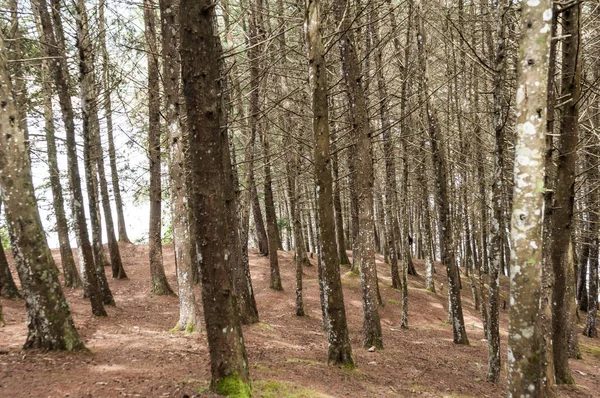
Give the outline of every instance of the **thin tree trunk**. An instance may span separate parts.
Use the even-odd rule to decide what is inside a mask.
[[[144,0],[144,14],[147,55],[148,77],[148,104],[149,108],[148,147],[150,178],[149,190],[150,202],[149,249],[149,256],[151,276],[151,293],[158,295],[170,295],[174,294],[167,280],[164,269],[162,253],[161,218],[161,137],[160,112],[160,99],[159,70],[154,9],[154,0]]]
[[[8,263],[5,253],[4,248],[0,242],[0,297],[9,299],[18,298],[22,298],[15,283],[11,272]],[[0,207],[2,204],[2,199],[0,196]]]
[[[66,142],[69,182],[72,198],[72,211],[77,242],[80,253],[79,260],[83,267],[81,273],[84,289],[84,296],[90,298],[93,314],[97,316],[107,316],[103,304],[103,296],[99,288],[91,245],[89,239],[83,204],[83,200],[76,148],[74,118],[68,81],[68,70],[66,64],[64,41],[64,37],[60,15],[60,5],[57,0],[53,0],[52,7],[55,25],[53,30],[46,0],[38,0],[32,4],[40,18],[42,28],[45,53],[52,57],[59,58],[60,62],[50,62],[50,67],[58,93],[66,135]],[[55,38],[54,30],[56,30],[57,38]]]
[[[315,177],[318,192],[317,207],[319,227],[322,244],[322,263],[318,265],[321,272],[320,279],[321,292],[324,296],[322,302],[324,309],[324,315],[323,319],[327,326],[326,330],[328,339],[328,361],[330,365],[354,366],[346,319],[335,231],[335,221],[333,209],[333,189],[330,159],[329,111],[327,96],[328,82],[322,37],[321,20],[321,6],[319,0],[308,0],[306,4],[306,31],[309,63],[309,79],[312,98],[313,120],[313,132],[315,141],[314,154]]]
[[[84,144],[84,163],[88,196],[88,201],[94,246],[94,256],[95,270],[97,275],[98,285],[101,290],[104,304],[109,305],[116,305],[107,281],[104,268],[106,261],[106,257],[101,243],[97,185],[96,174],[97,159],[100,155],[99,140],[99,124],[97,112],[97,98],[95,90],[94,61],[89,33],[87,13],[84,0],[78,0],[75,7],[77,18],[77,43],[79,59],[79,70],[80,94],[82,106],[82,132]]]
[[[120,187],[117,167],[116,162],[116,153],[114,141],[112,113],[111,93],[112,89],[111,85],[109,56],[106,46],[105,17],[104,19],[105,0],[100,0],[98,5],[99,9],[99,38],[101,47],[102,59],[102,68],[103,106],[106,120],[107,130],[108,151],[112,186],[117,215],[119,242],[127,243],[131,243],[127,235]]]
[[[53,199],[53,207],[56,219],[56,228],[58,235],[61,260],[61,265],[63,270],[64,282],[65,287],[81,288],[83,283],[78,273],[71,247],[69,238],[67,220],[65,213],[64,206],[63,189],[60,180],[60,172],[58,166],[54,119],[52,104],[52,99],[53,91],[50,80],[48,61],[44,59],[41,63],[41,69],[42,89],[44,105],[45,131],[50,179],[50,183]],[[38,14],[37,19],[38,35],[42,37],[43,33]],[[42,51],[43,57],[48,57],[47,51],[42,46]]]
[[[505,112],[504,95],[506,56],[506,15],[511,4],[502,2],[496,6],[495,13],[497,24],[497,29],[495,59],[493,59],[495,71],[493,93],[494,101],[493,124],[495,135],[494,162],[494,175],[492,187],[492,220],[490,234],[491,236],[489,258],[488,325],[488,369],[486,377],[487,381],[494,383],[499,382],[501,366],[500,349],[499,312],[499,273],[503,262],[504,228],[503,177],[505,160],[504,159],[504,127],[505,123],[504,116]]]
[[[334,14],[337,22],[340,26],[340,33],[339,46],[343,73],[348,95],[348,102],[353,105],[352,120],[352,134],[355,138],[355,145],[354,158],[356,176],[354,189],[358,198],[358,214],[359,230],[355,247],[357,248],[360,264],[363,308],[363,346],[383,349],[383,343],[378,306],[378,288],[377,271],[375,261],[373,201],[373,157],[372,140],[367,111],[364,90],[360,82],[360,72],[352,29],[347,0],[335,0],[334,5]]]
[[[420,83],[420,102],[425,104],[425,109],[431,145],[433,162],[436,175],[436,198],[440,223],[442,231],[441,235],[443,246],[441,251],[442,261],[446,268],[448,283],[448,291],[453,330],[453,341],[457,344],[469,344],[464,322],[459,284],[459,278],[456,261],[452,225],[450,215],[450,200],[448,190],[448,166],[439,123],[436,110],[428,94],[428,76],[427,57],[425,53],[426,38],[422,20],[420,0],[415,0],[415,15],[417,30],[417,40],[420,66],[421,70]]]
[[[578,126],[581,62],[581,42],[580,16],[581,4],[577,4],[563,11],[562,16],[563,35],[566,37],[562,44],[562,69],[561,98],[571,99],[562,108],[562,116],[560,126],[558,161],[556,172],[556,185],[552,218],[552,239],[551,260],[554,273],[554,288],[552,298],[553,320],[553,332],[552,341],[556,382],[560,384],[570,384],[574,383],[568,363],[569,353],[569,338],[573,336],[571,318],[574,314],[574,289],[567,281],[573,280],[572,269],[572,257],[567,256],[572,234],[573,212],[578,136]]]

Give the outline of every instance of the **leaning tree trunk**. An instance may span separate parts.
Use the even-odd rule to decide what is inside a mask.
[[[6,205],[7,221],[11,226],[14,236],[14,253],[23,260],[16,263],[25,298],[28,317],[28,334],[24,349],[64,350],[73,351],[84,349],[84,345],[75,327],[59,281],[58,272],[53,260],[40,219],[32,181],[31,168],[24,131],[16,122],[19,114],[13,100],[11,83],[7,67],[4,39],[0,36],[0,99],[2,110],[0,114],[0,186],[3,192],[2,199]]]
[[[322,245],[322,263],[318,266],[321,271],[320,282],[321,292],[327,294],[322,301],[324,305],[324,322],[327,326],[326,331],[328,339],[328,363],[332,365],[354,366],[346,318],[340,273],[335,231],[335,221],[333,211],[333,188],[332,183],[329,126],[329,110],[327,96],[328,83],[321,28],[321,6],[319,0],[308,0],[306,4],[306,39],[308,48],[310,89],[312,94],[313,130],[315,141],[314,155],[315,177],[318,190],[317,204],[318,219]]]
[[[97,316],[107,316],[103,304],[103,295],[99,289],[98,280],[95,270],[95,265],[87,229],[87,225],[83,205],[83,200],[76,148],[74,117],[68,80],[69,80],[65,54],[64,37],[60,15],[60,4],[55,0],[52,4],[53,16],[55,24],[53,28],[46,0],[38,0],[32,4],[40,19],[43,35],[44,53],[51,57],[60,59],[60,62],[51,62],[50,67],[58,93],[66,135],[66,143],[68,166],[69,184],[72,198],[72,212],[74,220],[75,232],[80,253],[79,260],[83,267],[81,274],[84,287],[84,295],[90,298],[93,314]],[[58,40],[53,33],[56,29]]]
[[[161,145],[159,68],[157,46],[154,7],[154,0],[144,0],[144,14],[148,70],[148,103],[149,109],[148,146],[150,182],[149,186],[150,206],[149,247],[149,256],[151,276],[151,293],[158,295],[170,295],[174,294],[167,280],[164,269],[162,253],[161,218]]]
[[[53,207],[56,219],[56,227],[58,235],[61,259],[61,263],[63,272],[65,287],[82,288],[82,281],[77,271],[69,238],[67,220],[64,208],[63,188],[60,179],[60,171],[58,166],[54,119],[52,104],[53,91],[50,80],[49,71],[49,65],[47,59],[42,59],[41,64],[42,93],[43,97],[45,125],[45,133],[47,148],[49,171],[49,177],[53,200]],[[38,27],[40,38],[43,34],[42,29],[38,19]],[[46,49],[42,46],[42,54],[44,58],[48,56]]]
[[[226,163],[223,158],[227,143],[227,129],[223,129],[220,124],[224,110],[221,86],[221,46],[216,30],[215,5],[205,0],[181,0],[180,8],[187,11],[180,13],[182,75],[190,137],[191,183],[190,202],[193,243],[197,248],[197,256],[194,263],[200,269],[202,298],[211,362],[211,389],[218,393],[244,398],[250,396],[249,371],[236,298],[231,281],[229,258],[233,247],[228,231],[228,211],[224,181],[229,170],[223,170]]]
[[[511,237],[510,298],[508,352],[508,397],[542,396],[540,381],[540,362],[539,352],[540,336],[538,322],[541,290],[544,168],[547,93],[548,53],[551,37],[549,22],[552,17],[550,0],[545,0],[537,4],[523,3],[519,54],[517,64],[518,71],[516,103],[517,117],[513,198],[513,210],[511,222]]]
[[[109,287],[104,270],[105,256],[101,242],[100,231],[100,216],[99,212],[96,181],[97,159],[100,153],[98,148],[99,138],[99,123],[98,119],[94,72],[94,63],[92,49],[92,45],[89,34],[88,21],[84,0],[78,0],[76,4],[77,26],[77,42],[79,61],[80,94],[82,106],[82,132],[84,144],[84,163],[88,196],[88,200],[94,245],[94,262],[99,287],[102,293],[104,305],[116,305]],[[107,230],[111,229],[107,224]]]

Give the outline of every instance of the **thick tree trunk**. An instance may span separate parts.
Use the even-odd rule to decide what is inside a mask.
[[[83,197],[78,166],[75,135],[74,118],[68,81],[68,72],[65,55],[64,37],[60,15],[60,4],[57,0],[53,0],[52,7],[55,25],[53,30],[46,0],[37,0],[33,5],[40,18],[42,28],[45,53],[59,60],[50,63],[50,68],[53,75],[59,98],[64,126],[66,131],[66,143],[68,163],[69,184],[72,198],[72,211],[78,247],[81,254],[79,260],[83,267],[81,274],[84,287],[84,295],[90,298],[93,314],[97,316],[107,316],[103,304],[103,296],[99,288],[92,250],[89,239],[83,204]],[[58,40],[54,36],[55,29]]]
[[[28,154],[27,140],[23,129],[15,122],[19,116],[12,94],[12,88],[7,67],[4,39],[0,36],[0,99],[2,110],[0,114],[0,185],[3,192],[2,199],[6,205],[7,220],[14,234],[14,253],[23,260],[16,262],[26,304],[28,320],[28,334],[24,349],[61,350],[75,351],[86,349],[75,327],[59,281],[58,273],[48,246],[39,215],[31,177],[31,167]]]
[[[562,69],[561,98],[570,99],[563,105],[560,127],[559,147],[552,221],[551,261],[554,273],[554,288],[552,298],[553,320],[553,332],[552,341],[556,382],[560,384],[570,384],[574,382],[568,365],[569,351],[569,339],[573,328],[571,321],[574,309],[574,288],[567,282],[573,279],[571,267],[573,259],[568,256],[568,249],[571,242],[573,219],[573,202],[574,198],[578,134],[578,123],[580,88],[581,58],[581,40],[580,14],[581,4],[566,8],[562,14],[563,33],[566,37],[562,44]]]
[[[318,0],[308,0],[306,4],[306,25],[309,65],[309,78],[312,97],[313,121],[313,132],[315,140],[314,155],[315,175],[318,192],[318,201],[317,212],[322,244],[322,262],[319,266],[321,291],[324,314],[323,319],[328,339],[328,363],[332,365],[354,366],[346,319],[335,231],[335,222],[333,210],[333,187],[331,169],[329,123],[329,111],[327,97],[328,82],[322,37],[321,22],[321,6]]]
[[[148,104],[149,108],[148,147],[150,182],[149,186],[150,206],[149,247],[149,256],[151,276],[151,293],[158,295],[170,295],[174,294],[167,281],[163,265],[162,250],[161,221],[161,138],[159,69],[154,8],[154,0],[144,0],[144,17],[147,52],[148,80]]]
[[[171,189],[171,206],[175,259],[178,285],[179,309],[179,319],[175,328],[190,333],[202,330],[194,289],[195,282],[193,277],[191,244],[189,224],[188,191],[186,181],[186,171],[185,147],[186,139],[181,121],[179,98],[180,98],[180,68],[176,30],[178,23],[179,8],[176,0],[160,0],[159,4],[161,16],[163,77],[165,119],[169,144],[169,174]]]
[[[223,110],[221,79],[221,46],[216,31],[216,18],[214,5],[204,0],[181,0],[180,8],[187,11],[180,13],[182,75],[190,135],[191,185],[190,199],[193,242],[197,249],[197,257],[194,263],[200,270],[203,305],[211,363],[211,389],[218,393],[243,397],[250,397],[249,371],[236,298],[229,273],[231,252],[236,247],[230,240],[228,214],[226,184],[228,170],[223,170],[226,163],[223,157],[227,147],[227,130],[221,128]]]
[[[552,18],[551,1],[545,0],[537,4],[523,3],[519,54],[517,64],[518,71],[516,100],[517,114],[517,140],[515,146],[515,169],[513,198],[514,208],[511,221],[511,247],[510,298],[508,352],[508,383],[507,392],[509,397],[532,396],[542,396],[540,372],[540,337],[538,320],[540,304],[542,260],[542,245],[544,169],[547,93],[548,53],[551,37],[550,22]]]

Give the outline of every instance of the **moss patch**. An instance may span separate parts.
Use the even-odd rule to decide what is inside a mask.
[[[319,366],[324,366],[328,365],[326,363],[314,360],[299,358],[288,358],[287,360],[286,358],[286,363],[298,363],[310,365]]]
[[[215,392],[226,397],[237,398],[247,398],[251,397],[251,389],[250,385],[246,383],[240,378],[236,372],[231,375],[224,378],[219,381],[216,386]]]
[[[398,306],[402,306],[402,303],[400,301],[392,299],[388,299],[387,302],[391,304],[397,305]]]
[[[267,398],[328,398],[329,396],[307,388],[301,387],[293,383],[284,381],[267,379],[265,380],[259,380],[254,382],[254,391],[256,396]]]
[[[600,359],[600,346],[580,342],[579,346],[581,354],[587,354],[597,359]]]
[[[256,324],[261,329],[266,331],[275,332],[275,330],[271,325],[264,323],[260,322]]]

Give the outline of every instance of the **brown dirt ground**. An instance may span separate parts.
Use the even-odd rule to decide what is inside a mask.
[[[505,374],[499,386],[484,382],[487,363],[487,343],[484,339],[479,312],[474,310],[467,278],[463,278],[463,306],[470,346],[453,345],[451,327],[446,323],[447,287],[440,293],[440,283],[446,285],[444,269],[438,264],[436,277],[437,295],[424,291],[423,262],[415,261],[420,277],[409,277],[409,330],[400,329],[401,293],[391,288],[389,269],[378,255],[378,268],[381,292],[385,305],[380,311],[385,349],[378,352],[368,352],[361,344],[362,307],[359,278],[342,268],[345,302],[353,351],[357,366],[355,371],[326,366],[326,339],[321,326],[316,266],[304,268],[304,300],[307,317],[295,317],[294,267],[291,252],[279,252],[284,292],[273,292],[268,287],[268,259],[250,250],[252,276],[261,323],[243,327],[255,397],[409,397],[504,397]],[[109,280],[118,306],[108,309],[108,318],[91,317],[89,302],[81,298],[81,291],[65,289],[77,328],[91,353],[72,354],[21,350],[26,334],[24,302],[2,300],[6,324],[0,328],[0,397],[157,397],[212,396],[207,390],[210,377],[209,358],[205,333],[188,334],[169,331],[178,320],[178,301],[176,297],[158,297],[149,295],[149,271],[146,246],[122,245],[122,253],[129,280]],[[584,360],[571,360],[571,367],[578,386],[560,389],[560,397],[600,397],[600,341],[579,336]],[[165,270],[172,286],[176,286],[172,247],[165,247]],[[507,310],[501,310],[502,354],[505,365]],[[502,278],[503,300],[507,297],[507,279]]]

